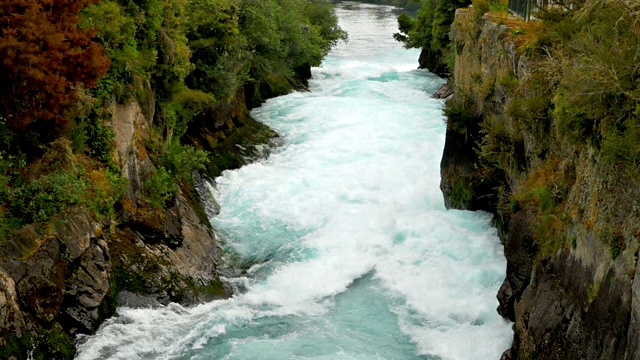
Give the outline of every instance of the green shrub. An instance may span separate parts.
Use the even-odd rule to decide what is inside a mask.
[[[631,171],[637,171],[638,167],[640,167],[640,135],[638,127],[636,125],[635,127],[622,131],[615,129],[611,129],[604,137],[601,148],[601,152],[605,161],[615,164],[625,164],[629,165]]]
[[[114,143],[115,135],[112,128],[107,125],[105,117],[108,116],[104,111],[94,107],[89,115],[76,119],[77,128],[80,133],[72,134],[72,144],[75,150],[86,149],[87,153],[104,164],[113,165],[113,160],[111,156],[114,152],[115,147]]]
[[[491,6],[491,2],[488,0],[473,0],[472,2],[474,14],[475,14],[476,18],[478,18],[490,11]]]
[[[552,210],[555,203],[549,188],[543,185],[542,187],[531,190],[531,196],[537,201],[539,209],[543,213],[547,213]]]
[[[169,151],[159,158],[160,162],[165,169],[174,177],[191,181],[193,171],[201,171],[205,169],[208,155],[205,151],[197,150],[191,146],[183,145],[176,143],[170,147]]]
[[[468,129],[473,126],[477,125],[478,119],[474,116],[472,100],[468,97],[463,95],[458,94],[446,101],[443,111],[446,118],[449,129],[457,132],[463,134],[467,133]]]
[[[615,260],[619,255],[624,248],[625,244],[624,239],[620,238],[614,238],[609,244],[609,251],[612,259]]]
[[[11,157],[0,158],[0,239],[7,237],[13,231],[24,225],[36,222],[47,222],[66,209],[75,205],[83,206],[93,211],[95,215],[113,217],[113,204],[125,194],[126,182],[119,170],[79,161],[74,155],[72,159],[74,165],[65,170],[59,169],[38,176],[28,181],[21,173],[25,163],[21,158]]]
[[[464,209],[468,209],[470,206],[474,196],[474,192],[473,187],[471,183],[471,179],[467,177],[460,177],[454,182],[451,193],[451,199],[452,205],[456,208]]]
[[[89,188],[85,194],[83,203],[97,215],[106,216],[111,220],[114,216],[114,204],[126,194],[127,181],[122,174],[121,171],[111,168],[105,170],[95,170],[87,174]]]
[[[95,97],[108,101],[115,97],[118,101],[123,102],[135,96],[140,86],[133,80],[149,70],[155,61],[155,57],[151,57],[152,53],[143,51],[139,38],[140,33],[148,17],[141,13],[142,9],[138,5],[128,4],[125,0],[120,4],[116,1],[105,0],[83,10],[81,27],[97,29],[97,37],[104,47],[111,61],[111,66],[106,77],[102,78],[97,87],[89,92]]]
[[[202,91],[189,89],[183,86],[178,91],[173,94],[171,101],[158,104],[157,109],[159,115],[157,117],[158,123],[156,127],[161,129],[164,136],[164,148],[170,146],[176,139],[179,140],[187,131],[188,124],[194,117],[211,108],[216,104],[215,98],[211,95]]]
[[[599,119],[588,113],[587,109],[571,102],[563,92],[558,92],[554,100],[554,109],[553,114],[556,121],[558,135],[568,140],[574,144],[583,144],[590,140],[593,143],[598,132]]]
[[[150,124],[149,155],[158,168],[146,185],[152,203],[161,208],[175,194],[181,181],[189,181],[193,171],[205,169],[206,153],[179,143],[192,119],[217,104],[224,104],[244,83],[293,74],[302,67],[318,65],[334,44],[347,37],[340,28],[331,3],[324,0],[103,0],[83,10],[80,28],[94,28],[97,40],[103,45],[111,63],[109,71],[92,90],[83,90],[95,99],[96,107],[87,115],[76,118],[70,129],[34,123],[19,133],[6,127],[7,118],[0,116],[0,236],[6,236],[12,229],[34,221],[48,221],[68,207],[78,205],[87,207],[96,215],[113,216],[113,203],[124,194],[126,183],[113,159],[115,134],[109,124],[108,105],[137,99],[141,103]],[[27,161],[17,164],[17,158],[33,162],[40,158],[47,145],[63,135],[71,141],[71,147],[81,161],[74,165],[81,171],[55,171],[27,182],[23,176]]]
[[[402,42],[408,48],[422,48],[425,62],[421,64],[431,71],[438,74],[452,73],[453,68],[444,56],[451,44],[451,40],[449,36],[456,9],[467,6],[472,2],[469,0],[422,0],[417,18],[412,18],[408,15],[404,14],[400,14],[398,18],[399,33],[394,34],[394,38],[398,41]]]
[[[191,181],[193,171],[201,171],[205,170],[208,156],[206,152],[201,150],[197,150],[190,146],[182,145],[176,142],[171,145],[167,152],[158,157],[158,167],[150,179],[146,181],[145,186],[151,206],[158,208],[163,207],[177,192],[180,186],[180,181]]]
[[[12,188],[9,198],[9,209],[12,215],[19,218],[22,224],[28,224],[34,222],[49,221],[51,217],[67,207],[82,203],[82,194],[87,191],[87,183],[75,175],[59,171],[50,174],[42,176],[22,186]]]
[[[172,199],[177,190],[176,179],[172,178],[168,171],[164,167],[160,166],[154,172],[150,178],[146,180],[145,187],[147,194],[146,199],[153,208],[161,209],[165,207],[170,199]]]
[[[601,152],[605,160],[632,165],[637,149],[637,122],[638,116],[634,114],[640,103],[640,95],[638,91],[637,50],[640,46],[640,40],[635,29],[638,16],[621,2],[595,2],[582,4],[578,11],[559,14],[552,9],[543,13],[545,32],[555,43],[546,50],[549,55],[544,66],[544,71],[554,89],[553,103],[555,107],[553,112],[558,134],[575,145],[588,144]],[[628,144],[631,156],[625,156],[622,149]]]
[[[87,149],[88,136],[87,135],[87,127],[86,122],[81,119],[77,119],[74,123],[74,127],[71,134],[71,142],[72,150],[77,153],[84,153]]]
[[[4,342],[2,347],[0,347],[0,358],[5,359],[9,359],[12,355],[20,359],[22,355],[23,357],[28,351],[32,351],[34,348],[34,341],[33,336],[31,332],[26,332],[20,337],[14,333],[7,334],[3,334]]]

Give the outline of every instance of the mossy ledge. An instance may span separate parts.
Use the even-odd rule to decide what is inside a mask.
[[[572,83],[578,77],[552,79],[553,71],[579,71],[571,67],[560,69],[563,53],[555,53],[561,41],[576,44],[582,34],[589,36],[595,30],[583,31],[579,22],[588,17],[605,23],[614,17],[619,24],[628,22],[623,8],[613,17],[607,12],[618,6],[612,2],[599,7],[589,7],[597,2],[587,1],[574,21],[571,13],[548,13],[544,25],[524,22],[502,13],[477,14],[473,9],[458,9],[453,26],[453,47],[455,51],[454,96],[446,102],[445,113],[448,117],[446,143],[441,166],[441,186],[447,207],[488,211],[494,214],[507,261],[506,278],[498,294],[500,314],[514,323],[514,342],[502,359],[640,359],[640,270],[638,263],[640,224],[640,182],[636,164],[618,156],[606,144],[611,137],[604,118],[593,138],[575,139],[584,123],[574,123],[568,132],[566,112],[575,111],[565,100],[582,101],[565,93],[562,87],[587,86],[584,82],[599,79],[590,71],[580,82]],[[543,46],[546,34],[565,38]],[[580,51],[588,51],[593,42],[581,42]],[[619,89],[598,87],[601,92],[612,93]],[[631,135],[621,133],[620,141]],[[612,47],[611,52],[627,51]],[[600,105],[590,102],[591,110]]]

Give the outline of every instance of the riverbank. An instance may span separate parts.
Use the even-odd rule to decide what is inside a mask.
[[[614,32],[595,42],[585,40],[599,30],[588,21],[632,23],[635,15],[611,2],[599,9],[588,2],[581,8],[566,12],[551,10],[541,21],[527,23],[496,12],[481,15],[472,9],[458,9],[454,22],[452,47],[455,51],[454,96],[446,103],[447,137],[441,167],[442,187],[448,207],[483,210],[492,212],[507,256],[507,276],[498,294],[500,315],[514,322],[515,337],[511,348],[502,359],[636,359],[638,351],[637,291],[638,211],[635,205],[638,198],[637,166],[620,152],[632,135],[628,126],[638,120],[626,107],[637,105],[637,98],[624,92],[633,88],[633,84],[606,78],[612,74],[626,74],[632,70],[626,61],[614,64],[607,76],[596,71],[611,55],[601,56],[596,44],[607,42]],[[606,51],[621,59],[632,56],[640,40],[629,28],[617,26],[632,45],[621,48],[611,42]],[[618,107],[610,103],[626,98]],[[580,67],[568,65],[584,61]]]

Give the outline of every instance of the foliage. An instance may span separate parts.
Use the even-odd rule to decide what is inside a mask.
[[[51,149],[45,157],[58,159],[63,158],[68,161],[67,166],[61,167],[54,163],[46,166],[31,165],[27,172],[24,168],[25,164],[23,157],[5,156],[0,157],[0,238],[4,238],[10,235],[12,231],[17,229],[26,224],[37,222],[45,222],[53,219],[64,210],[75,205],[83,206],[93,211],[94,216],[104,216],[113,217],[113,204],[125,194],[126,181],[120,172],[112,167],[107,168],[84,156],[71,155],[67,160],[67,155],[56,153],[51,154]]]
[[[462,134],[466,133],[473,126],[477,125],[478,117],[474,115],[474,111],[472,101],[470,97],[463,94],[457,94],[457,95],[447,100],[444,107],[443,112],[447,120],[448,125],[448,129],[455,131]]]
[[[30,350],[34,348],[34,342],[33,335],[29,332],[25,332],[20,338],[16,333],[3,334],[4,343],[2,347],[0,347],[0,358],[4,359],[8,359],[14,356],[14,357],[23,356],[25,352]]]
[[[163,166],[159,166],[154,172],[150,178],[145,181],[145,188],[147,191],[147,196],[145,200],[154,208],[161,209],[165,207],[167,203],[175,194],[177,190],[177,185],[174,180]]]
[[[331,47],[347,36],[340,28],[331,4],[325,0],[83,0],[71,2],[40,0],[7,0],[0,5],[0,53],[3,63],[0,75],[0,237],[9,236],[12,230],[30,222],[51,220],[70,206],[84,206],[93,211],[94,215],[113,217],[113,205],[125,192],[126,182],[113,158],[115,134],[109,123],[109,107],[115,102],[122,103],[137,99],[151,125],[147,151],[157,170],[145,184],[150,203],[160,208],[177,193],[182,182],[191,180],[192,172],[205,169],[207,153],[181,143],[182,138],[193,119],[228,101],[245,83],[293,75],[302,67],[318,65]],[[49,144],[60,137],[67,137],[73,151],[74,167],[27,176],[34,162],[39,161]],[[64,112],[72,103],[81,101],[89,111]]]
[[[87,182],[88,190],[82,194],[83,202],[95,215],[102,216],[106,216],[110,219],[114,219],[114,204],[125,195],[127,182],[120,171],[108,168],[107,170],[99,169],[91,171],[85,177]]]
[[[70,206],[81,203],[81,194],[87,190],[87,184],[76,176],[62,171],[57,171],[33,180],[19,187],[13,187],[11,197],[8,199],[10,214],[19,216],[26,223],[39,222],[49,220],[53,215]]]
[[[161,208],[178,192],[180,181],[192,181],[192,172],[205,170],[208,156],[207,153],[201,150],[197,150],[190,146],[182,145],[177,142],[172,143],[166,152],[158,156],[158,166],[151,178],[146,181],[145,186],[147,190],[147,200],[152,207]]]
[[[238,12],[238,7],[229,1],[221,0],[193,0],[189,6],[189,11],[192,21],[187,33],[188,44],[192,51],[192,62],[196,68],[186,77],[186,85],[191,88],[204,91],[211,94],[215,97],[223,99],[230,97],[238,86],[246,77],[248,55],[244,50],[246,46],[245,40],[239,37]]]
[[[324,0],[312,0],[306,2],[304,13],[310,26],[308,38],[310,42],[310,53],[307,60],[305,58],[303,64],[307,64],[313,66],[319,66],[322,60],[328,53],[332,47],[336,45],[339,41],[348,41],[347,33],[340,28],[337,18],[330,3]],[[300,28],[303,32],[307,31],[305,25]]]
[[[50,174],[41,176],[33,180],[20,182],[20,178],[12,186],[5,189],[1,195],[0,200],[6,207],[6,211],[2,215],[0,228],[4,228],[4,236],[8,235],[11,229],[15,229],[25,224],[48,221],[63,210],[74,205],[84,205],[93,210],[98,215],[112,215],[112,209],[114,202],[124,194],[125,182],[120,174],[98,170],[94,170],[85,175],[78,175],[62,171],[56,171]]]
[[[640,74],[638,70],[640,48],[640,31],[637,26],[640,14],[619,2],[589,1],[570,17],[561,19],[563,31],[557,37],[558,43],[547,51],[550,55],[545,65],[546,74],[551,80],[556,90],[552,98],[555,109],[553,115],[556,121],[556,128],[559,135],[576,145],[588,144],[600,150],[606,160],[637,166],[636,154],[640,151],[640,138],[637,129],[640,124]]]
[[[489,12],[506,14],[508,10],[508,5],[506,0],[472,0],[473,12],[476,18],[479,18]]]
[[[101,113],[96,109],[94,109],[89,116],[77,119],[81,127],[81,131],[85,134],[76,136],[76,142],[84,141],[89,155],[108,165],[113,165],[111,156],[114,150],[114,142],[115,135],[112,128],[106,124],[104,117],[107,114]]]
[[[73,341],[70,336],[66,334],[58,323],[55,323],[52,328],[45,332],[45,337],[38,346],[39,349],[33,355],[33,359],[47,359],[52,357],[52,354],[55,358],[62,359],[71,359],[75,356],[76,350]]]
[[[541,166],[532,171],[527,177],[525,181],[516,188],[511,196],[511,211],[518,211],[525,209],[529,209],[531,216],[535,217],[538,224],[534,233],[536,241],[544,255],[554,255],[559,250],[571,245],[565,234],[565,229],[568,220],[564,214],[564,210],[569,191],[576,181],[575,168],[559,158],[554,158],[548,160]]]
[[[96,97],[108,100],[114,95],[119,101],[130,97],[132,93],[131,84],[135,76],[150,66],[150,61],[146,61],[139,50],[135,35],[137,27],[132,16],[128,16],[124,8],[114,1],[106,0],[84,10],[82,14],[82,27],[97,28],[97,38],[103,45],[112,62],[107,77],[101,79],[93,93]]]
[[[247,81],[260,81],[279,74],[289,75],[299,66],[306,65],[317,66],[333,45],[338,41],[346,38],[346,34],[339,27],[332,6],[325,0],[243,0],[236,4],[228,1],[216,0],[198,0],[191,3],[191,12],[194,25],[187,34],[189,45],[193,50],[193,62],[196,68],[189,76],[186,83],[189,87],[210,93],[220,100],[232,96],[237,86]]]
[[[484,136],[479,146],[479,150],[482,160],[488,165],[502,169],[509,174],[525,170],[526,162],[524,154],[524,147],[523,140],[518,133],[513,132],[506,124],[506,120],[504,117],[492,115],[486,115],[482,125]]]
[[[76,86],[92,87],[96,85],[99,77],[105,74],[109,66],[109,60],[104,54],[101,46],[91,40],[92,31],[86,29],[82,30],[76,28],[79,22],[78,13],[95,0],[63,1],[25,0],[5,0],[0,3],[0,56],[2,63],[0,70],[0,117],[9,127],[22,130],[29,124],[39,119],[50,121],[56,124],[66,124],[67,120],[62,115],[63,109],[74,101],[77,95]]]
[[[457,208],[467,209],[471,207],[471,204],[474,198],[474,189],[472,185],[472,179],[469,177],[460,177],[454,182],[451,193],[451,203]]]
[[[422,48],[426,63],[421,65],[434,72],[440,74],[452,72],[453,68],[448,68],[445,57],[447,53],[451,52],[449,46],[451,42],[449,36],[456,9],[470,5],[470,0],[422,0],[421,7],[418,12],[417,18],[413,18],[404,12],[398,16],[399,33],[394,34],[394,38],[399,41],[404,43],[405,47],[410,48]]]
[[[30,329],[29,331],[23,331],[20,337],[16,333],[2,334],[4,341],[3,345],[0,349],[0,358],[5,359],[9,359],[13,358],[22,359],[44,360],[53,359],[70,360],[74,357],[76,350],[73,341],[70,336],[66,334],[57,322],[48,325],[49,328]]]

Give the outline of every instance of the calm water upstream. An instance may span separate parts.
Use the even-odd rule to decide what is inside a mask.
[[[448,359],[497,360],[512,340],[511,326],[496,314],[496,294],[505,274],[506,262],[488,214],[445,210],[439,186],[439,164],[444,143],[445,126],[441,112],[442,102],[428,98],[444,81],[425,71],[416,70],[418,52],[406,50],[391,38],[396,29],[394,8],[345,2],[337,4],[342,27],[349,32],[350,41],[335,48],[320,68],[314,69],[310,92],[301,92],[271,100],[252,114],[282,134],[285,144],[267,159],[224,174],[217,181],[216,197],[221,205],[221,213],[211,221],[226,240],[224,246],[229,260],[254,264],[243,278],[231,279],[247,289],[230,299],[188,308],[172,305],[159,309],[118,309],[119,316],[108,321],[98,333],[81,346],[77,359]]]

